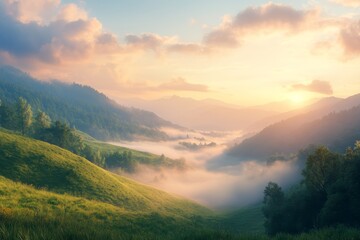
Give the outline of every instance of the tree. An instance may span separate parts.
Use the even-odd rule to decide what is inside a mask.
[[[24,98],[20,97],[18,100],[16,107],[17,112],[18,128],[21,132],[24,135],[31,125],[32,123],[32,117],[33,115],[31,107]]]
[[[105,163],[105,159],[104,158],[99,150],[95,150],[87,144],[85,144],[85,146],[83,150],[82,149],[82,154],[85,158],[89,160],[95,164],[101,167],[104,167]]]
[[[34,137],[38,139],[44,140],[47,139],[46,134],[48,134],[48,131],[47,131],[51,126],[51,120],[49,116],[45,113],[41,111],[39,111],[36,116],[35,118],[34,127]]]
[[[68,150],[76,154],[81,154],[82,151],[84,147],[84,144],[80,136],[79,136],[66,124],[59,121],[56,121],[50,128],[46,129],[45,133],[43,135],[43,139],[39,139],[50,143],[51,143],[60,147]]]
[[[305,178],[305,183],[308,189],[315,192],[326,195],[328,191],[330,186],[335,182],[339,173],[340,159],[339,155],[330,151],[328,148],[322,146],[316,149],[314,153],[309,156],[307,160],[305,170],[303,171],[303,175]]]
[[[14,108],[12,106],[8,106],[7,104],[2,103],[0,106],[0,126],[5,128],[8,129],[15,130],[17,126],[16,125],[16,120]]]
[[[36,128],[41,129],[43,129],[50,128],[51,124],[51,120],[49,116],[45,113],[43,111],[39,111],[36,116],[35,121],[36,119],[35,125],[36,123]]]
[[[265,218],[265,222],[264,224],[266,231],[269,235],[273,235],[283,230],[282,224],[283,220],[283,212],[284,194],[281,188],[277,183],[269,182],[264,191],[264,198],[263,203],[264,205],[262,210]]]
[[[125,151],[122,153],[121,153],[118,151],[108,155],[106,158],[106,166],[109,168],[115,168],[119,167],[128,172],[134,172],[136,168],[136,161],[133,159],[131,151]]]

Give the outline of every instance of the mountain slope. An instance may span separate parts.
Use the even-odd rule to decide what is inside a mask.
[[[278,153],[282,153],[286,154],[295,153],[302,148],[306,147],[310,144],[320,144],[325,145],[336,151],[344,151],[347,146],[351,146],[355,141],[360,139],[360,106],[336,113],[331,113],[323,118],[313,121],[304,123],[303,119],[299,116],[277,123],[266,128],[256,135],[250,138],[246,139],[240,144],[233,147],[229,150],[229,154],[236,157],[240,160],[248,159],[259,160],[265,160],[271,156]]]
[[[248,130],[253,131],[264,128],[272,124],[274,124],[283,120],[286,120],[293,117],[300,116],[301,120],[303,123],[312,121],[324,116],[329,113],[333,111],[339,111],[347,109],[346,107],[335,107],[339,104],[344,101],[344,99],[333,97],[328,97],[319,100],[311,104],[299,109],[294,110],[281,113],[261,120],[255,123],[248,128]]]
[[[161,212],[174,213],[184,216],[209,212],[206,208],[189,201],[137,183],[133,181],[106,171],[94,165],[85,159],[60,148],[46,143],[17,135],[0,130],[0,175],[12,180],[23,183],[32,185],[39,188],[44,188],[50,191],[62,194],[66,193],[71,195],[99,201],[111,204],[128,210]]]
[[[34,187],[15,182],[0,176],[0,239],[50,239],[54,240],[61,239],[86,239],[90,240],[99,239],[144,239],[145,235],[147,239],[175,239],[182,234],[191,236],[191,233],[203,230],[209,227],[203,222],[199,222],[202,216],[191,215],[191,217],[185,217],[180,214],[171,213],[167,211],[157,211],[129,210],[116,206],[98,201],[94,201],[68,195],[62,195],[43,190],[35,189]]]
[[[4,102],[14,103],[20,97],[25,98],[32,106],[34,110],[41,110],[47,113],[54,120],[64,120],[78,129],[87,133],[96,138],[104,140],[113,139],[131,139],[137,137],[155,139],[165,139],[167,135],[157,129],[164,126],[172,126],[174,125],[160,118],[153,113],[136,109],[125,108],[117,104],[104,95],[89,87],[76,84],[66,84],[58,81],[44,82],[39,81],[24,73],[17,69],[7,66],[0,66],[0,99]]]
[[[274,115],[276,113],[274,112],[257,109],[245,108],[238,106],[211,99],[197,100],[175,96],[155,100],[125,99],[121,100],[122,104],[148,110],[154,112],[160,116],[182,126],[194,129],[211,131],[212,130],[222,131],[239,130],[243,129],[248,126],[261,119]]]

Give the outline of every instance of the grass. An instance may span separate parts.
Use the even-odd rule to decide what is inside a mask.
[[[113,174],[91,163],[85,159],[70,152],[50,144],[25,137],[4,131],[0,131],[0,175],[12,180],[23,183],[46,189],[52,192],[71,195],[99,201],[122,207],[129,210],[143,211],[170,212],[184,216],[200,214],[211,213],[208,209],[190,201],[138,183],[127,178]]]
[[[261,209],[262,205],[257,203],[256,205],[245,207],[239,210],[224,213],[218,216],[217,223],[220,229],[227,230],[240,233],[255,234],[265,234],[264,223],[264,217]]]
[[[134,237],[141,240],[144,235],[153,238],[159,235],[166,237],[170,237],[176,232],[179,234],[186,229],[194,232],[199,224],[195,222],[195,218],[187,218],[172,213],[143,211],[133,211],[109,204],[68,195],[64,195],[53,193],[12,181],[0,176],[0,239],[66,239],[71,235],[71,239],[128,239]]]

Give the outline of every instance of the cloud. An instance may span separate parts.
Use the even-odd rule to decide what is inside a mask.
[[[31,0],[33,1],[25,0],[4,0],[4,5],[6,9],[8,14],[15,18],[17,20],[23,23],[35,22],[39,24],[43,24],[49,21],[53,17],[59,6],[62,0]]]
[[[32,12],[23,10],[24,6],[28,6],[29,1],[8,1],[0,5],[0,32],[4,33],[0,39],[0,52],[2,56],[7,54],[15,62],[17,61],[22,62],[26,60],[33,63],[38,62],[49,64],[59,64],[76,61],[85,61],[91,56],[110,52],[110,50],[115,53],[121,51],[120,46],[114,36],[104,31],[100,22],[95,18],[88,18],[86,12],[73,4],[58,6],[60,1],[31,1],[41,13],[50,3],[59,8],[53,20],[46,22],[31,15],[24,15],[23,12]]]
[[[258,7],[251,7],[237,14],[233,19],[225,18],[223,22],[219,27],[212,31],[204,37],[204,43],[211,46],[230,47],[235,47],[239,45],[241,38],[245,37],[247,34],[255,32],[263,32],[284,31],[294,33],[309,28],[317,19],[319,15],[319,11],[315,9],[313,10],[296,10],[289,6],[273,3],[269,3]]]
[[[194,43],[175,43],[168,46],[167,49],[168,52],[183,53],[202,54],[206,54],[211,52],[211,49],[207,48],[207,47],[200,44]]]
[[[360,55],[360,21],[356,22],[354,22],[343,28],[340,33],[340,41],[344,49],[345,55],[350,57]]]
[[[57,17],[58,20],[63,20],[69,22],[81,20],[87,20],[88,18],[87,12],[83,9],[79,8],[76,4],[68,4],[64,6],[63,6],[60,11]]]
[[[309,84],[295,84],[291,86],[292,90],[299,90],[313,92],[322,94],[331,95],[333,94],[333,90],[331,85],[329,82],[325,81],[318,80],[314,80]]]
[[[175,41],[176,40],[172,37],[162,36],[156,34],[148,33],[147,34],[135,35],[128,35],[125,37],[125,41],[127,45],[135,49],[144,50],[152,50],[156,51],[163,47],[165,45]]]
[[[358,0],[329,0],[332,2],[336,3],[349,7],[360,7],[360,1]]]
[[[177,37],[161,36],[156,34],[150,33],[138,35],[127,35],[125,38],[126,45],[132,50],[151,50],[155,52],[167,52],[172,53],[170,52],[179,53],[190,53],[199,54],[208,53],[211,51],[207,47],[200,44],[194,43],[183,43],[178,41]]]
[[[158,86],[158,89],[165,90],[184,91],[191,91],[204,92],[208,91],[208,87],[206,85],[189,83],[185,79],[178,77],[180,78],[173,79],[172,81],[165,83],[162,84]]]

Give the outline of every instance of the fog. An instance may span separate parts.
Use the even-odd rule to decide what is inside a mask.
[[[270,165],[264,163],[260,163],[255,160],[242,162],[223,153],[229,144],[233,144],[233,139],[237,138],[243,134],[239,132],[182,132],[166,129],[167,133],[171,135],[174,140],[163,142],[125,142],[111,143],[118,145],[138,150],[159,154],[163,154],[168,157],[175,159],[184,158],[187,166],[186,170],[170,169],[163,168],[159,169],[155,169],[142,165],[135,174],[131,174],[127,176],[145,184],[191,199],[212,208],[219,209],[230,209],[239,208],[254,203],[261,202],[263,195],[263,190],[269,181],[274,181],[285,187],[289,186],[299,181],[300,177],[300,170],[296,162],[292,161],[285,162],[277,161]],[[215,142],[216,146],[202,148],[196,151],[192,151],[179,148],[179,141],[200,144]]]

